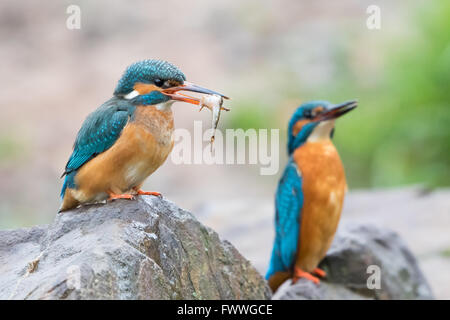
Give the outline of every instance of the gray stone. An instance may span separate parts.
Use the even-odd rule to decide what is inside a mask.
[[[327,255],[319,267],[326,271],[328,277],[321,281],[320,285],[316,285],[306,279],[301,279],[293,286],[290,280],[285,282],[276,292],[272,299],[433,299],[433,295],[429,286],[418,266],[417,261],[405,244],[396,233],[370,225],[363,225],[351,224],[340,227],[331,247]],[[380,288],[368,289],[368,278],[371,285],[377,284],[371,281],[375,276],[374,271],[370,271],[369,265],[380,271]]]
[[[52,225],[8,231],[0,231],[0,299],[269,299],[270,291],[262,277],[254,268],[229,242],[220,240],[217,233],[199,223],[191,214],[177,207],[171,202],[154,197],[144,196],[135,201],[119,200],[106,204],[86,206],[58,215]]]

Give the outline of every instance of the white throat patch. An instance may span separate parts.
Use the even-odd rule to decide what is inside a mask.
[[[318,124],[314,129],[307,139],[307,142],[317,142],[327,140],[329,140],[332,129],[334,128],[335,120],[326,120],[328,121],[323,121]]]
[[[155,105],[156,109],[162,111],[170,111],[172,104],[176,101],[171,100],[161,103]]]

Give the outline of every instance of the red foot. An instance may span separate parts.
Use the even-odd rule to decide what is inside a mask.
[[[316,277],[307,272],[306,272],[301,269],[297,267],[295,267],[294,270],[294,274],[292,279],[292,283],[296,283],[300,278],[304,278],[309,280],[316,284],[320,284],[320,280]]]
[[[323,270],[319,268],[315,268],[313,271],[314,274],[321,278],[323,278],[327,276],[326,272]]]
[[[109,201],[117,199],[127,199],[131,200],[134,199],[134,196],[130,194],[117,194],[110,192],[109,193],[108,192],[109,196],[108,201],[109,199]]]
[[[151,195],[156,196],[162,198],[162,197],[161,193],[157,192],[148,192],[138,189],[140,190],[135,191],[137,192],[137,195]]]

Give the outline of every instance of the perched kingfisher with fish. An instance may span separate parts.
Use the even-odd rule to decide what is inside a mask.
[[[323,270],[318,268],[319,263],[325,256],[331,244],[338,226],[342,209],[347,186],[344,168],[337,150],[332,141],[336,119],[357,107],[356,101],[351,101],[336,105],[326,101],[312,101],[303,104],[296,110],[290,120],[288,127],[288,151],[289,159],[283,174],[279,182],[275,198],[275,238],[269,267],[266,277],[273,292],[284,282],[290,278],[294,284],[299,278],[305,278],[317,284],[327,275]]]
[[[173,148],[174,121],[171,106],[176,101],[186,102],[195,105],[201,105],[200,99],[179,92],[185,91],[218,96],[229,99],[224,95],[188,82],[184,74],[176,67],[168,62],[160,60],[144,60],[133,64],[128,67],[119,81],[112,97],[87,117],[78,133],[73,147],[73,151],[67,163],[62,177],[65,177],[61,193],[62,203],[59,212],[74,208],[82,204],[105,200],[124,199],[132,199],[137,195],[148,195],[161,196],[159,192],[142,192],[141,187],[146,179],[150,175],[162,165]]]

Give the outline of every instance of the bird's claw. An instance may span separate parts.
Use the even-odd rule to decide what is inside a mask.
[[[157,197],[161,199],[162,199],[162,194],[158,192],[146,191],[141,190],[137,190],[137,195],[152,195]]]
[[[295,284],[300,278],[304,278],[311,281],[316,284],[319,284],[320,282],[319,278],[316,277],[309,273],[304,271],[301,269],[297,267],[295,267],[294,270],[293,278],[292,279],[292,283]]]
[[[109,193],[109,198],[106,200],[110,201],[118,199],[126,199],[131,200],[135,199],[134,195],[130,194],[119,194]]]
[[[313,273],[319,277],[322,278],[326,277],[327,275],[325,271],[319,268],[315,268],[312,273]]]

